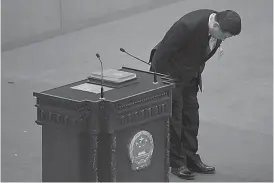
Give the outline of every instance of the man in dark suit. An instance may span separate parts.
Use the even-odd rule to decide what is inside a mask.
[[[197,138],[199,125],[199,105],[197,99],[197,95],[199,88],[202,92],[201,72],[203,72],[206,61],[212,57],[225,39],[237,35],[241,33],[241,18],[236,12],[229,10],[218,12],[213,10],[204,9],[191,12],[187,14],[174,23],[165,35],[161,42],[151,51],[150,60],[156,71],[156,72],[168,75],[175,80],[176,86],[172,93],[173,97],[172,106],[172,113],[170,129],[170,160],[171,172],[181,178],[186,179],[194,179],[193,172],[206,173],[214,173],[216,169],[203,163],[200,157],[197,153],[198,149],[198,142]],[[149,70],[153,71],[152,66]]]

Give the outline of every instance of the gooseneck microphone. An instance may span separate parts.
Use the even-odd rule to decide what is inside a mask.
[[[104,99],[104,95],[103,82],[103,65],[101,60],[100,57],[99,53],[97,53],[96,56],[99,60],[101,64],[101,94],[100,99]]]
[[[144,63],[149,65],[153,68],[154,72],[154,79],[153,83],[156,84],[158,83],[157,78],[156,70],[154,66],[151,64],[150,64],[147,62],[136,57],[132,55],[126,51],[124,50],[126,49],[120,48],[120,51],[125,53],[130,56]]]

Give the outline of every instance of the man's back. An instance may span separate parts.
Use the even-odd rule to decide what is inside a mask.
[[[187,78],[192,77],[198,72],[199,68],[203,64],[208,43],[208,20],[210,15],[216,11],[206,9],[202,9],[191,12],[185,15],[175,22],[167,32],[164,37],[162,41],[157,45],[157,49],[154,54],[153,59],[151,60],[156,69],[156,71],[164,74],[171,73],[175,77],[179,79]]]

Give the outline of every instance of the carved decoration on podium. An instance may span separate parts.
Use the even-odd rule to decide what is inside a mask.
[[[157,116],[162,114],[166,112],[167,112],[167,105],[166,103],[162,103],[153,106],[141,109],[137,111],[135,111],[125,114],[121,116],[120,117],[120,125],[122,125],[123,126],[131,123],[141,121],[139,120],[144,120],[148,118]]]
[[[166,176],[166,181],[169,182],[169,175],[170,159],[170,149],[169,151],[170,143],[170,131],[169,133],[170,129],[170,120],[169,118],[166,122],[166,126],[165,130],[166,130],[165,134],[167,134],[166,141],[166,157],[165,155],[166,161],[166,165],[168,165],[164,168],[166,168],[166,172],[167,172],[165,176]]]
[[[124,104],[118,104],[118,109],[121,110],[125,108],[128,108],[135,105],[139,105],[140,103],[147,102],[153,100],[159,100],[159,99],[169,95],[169,92],[166,92],[156,95],[144,98],[140,100],[131,101],[131,102]]]
[[[57,123],[55,124],[76,125],[76,124],[87,125],[84,123],[87,123],[86,119],[91,116],[91,112],[90,110],[84,111],[75,117],[70,116],[72,115],[66,114],[62,114],[58,112],[54,111],[51,111],[46,109],[42,109],[38,108],[38,119],[36,122],[39,124],[44,124],[50,122]]]
[[[152,135],[147,131],[139,131],[139,132],[135,134],[131,141],[129,145],[129,155],[131,163],[131,167],[134,171],[142,169],[150,165],[151,159],[153,152],[154,148],[154,144]]]
[[[116,182],[116,135],[115,133],[111,133],[111,143],[112,141],[111,146],[111,180],[112,182]]]
[[[95,180],[97,183],[99,179],[98,176],[99,178],[98,173],[98,136],[96,135],[92,135],[92,153],[93,151],[92,158],[93,156],[92,160],[93,164],[92,162],[92,168],[95,175]]]

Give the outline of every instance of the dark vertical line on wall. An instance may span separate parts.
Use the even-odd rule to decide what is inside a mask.
[[[60,16],[60,27],[61,31],[63,27],[63,23],[62,10],[62,0],[59,0]]]

